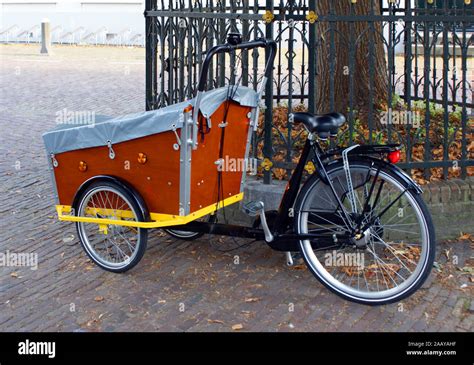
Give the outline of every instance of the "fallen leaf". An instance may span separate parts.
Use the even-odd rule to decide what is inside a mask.
[[[472,235],[468,233],[462,233],[461,231],[461,236],[458,237],[458,240],[467,240],[474,241],[474,237],[472,237]]]
[[[66,243],[72,242],[74,239],[75,238],[73,234],[71,234],[63,238],[63,242]]]
[[[93,299],[97,302],[102,302],[104,299],[104,297],[102,296],[97,296]]]
[[[210,319],[206,320],[209,322],[207,323],[213,323],[224,324],[224,321],[220,320]]]
[[[18,278],[18,273],[14,272],[13,271],[10,275],[12,276],[10,277]]]
[[[252,297],[250,298],[246,298],[245,301],[247,303],[256,302],[260,300],[260,298]]]
[[[241,324],[234,324],[236,325],[232,325],[232,330],[239,330],[243,329],[243,325]]]
[[[446,255],[447,260],[449,260],[450,256],[451,249],[445,249],[444,251],[445,257]]]

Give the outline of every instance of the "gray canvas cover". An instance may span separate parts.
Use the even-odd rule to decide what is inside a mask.
[[[189,104],[194,105],[195,99],[190,100],[155,110],[115,117],[95,116],[92,124],[73,120],[60,124],[54,129],[43,134],[44,143],[48,154],[57,154],[68,151],[107,145],[108,140],[113,144],[154,134],[181,128],[183,121],[183,111]],[[241,86],[228,86],[204,92],[199,108],[204,117],[210,117],[231,94],[233,100],[243,106],[258,107],[258,94],[252,89]]]

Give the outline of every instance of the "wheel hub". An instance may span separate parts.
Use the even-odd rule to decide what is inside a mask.
[[[370,227],[363,232],[355,234],[353,238],[354,243],[357,248],[361,248],[362,249],[366,248],[368,243],[370,242],[370,239],[372,232]]]

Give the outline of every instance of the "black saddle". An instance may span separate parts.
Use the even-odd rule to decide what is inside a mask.
[[[293,123],[303,123],[307,128],[310,132],[314,132],[318,134],[320,138],[325,139],[331,136],[336,136],[338,131],[341,126],[345,124],[346,120],[344,116],[340,113],[334,113],[336,112],[320,115],[316,115],[311,113],[305,112],[297,112],[293,113]]]

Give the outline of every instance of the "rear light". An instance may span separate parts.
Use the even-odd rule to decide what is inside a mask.
[[[400,151],[398,150],[390,152],[389,152],[387,156],[390,163],[395,164],[400,161]]]

